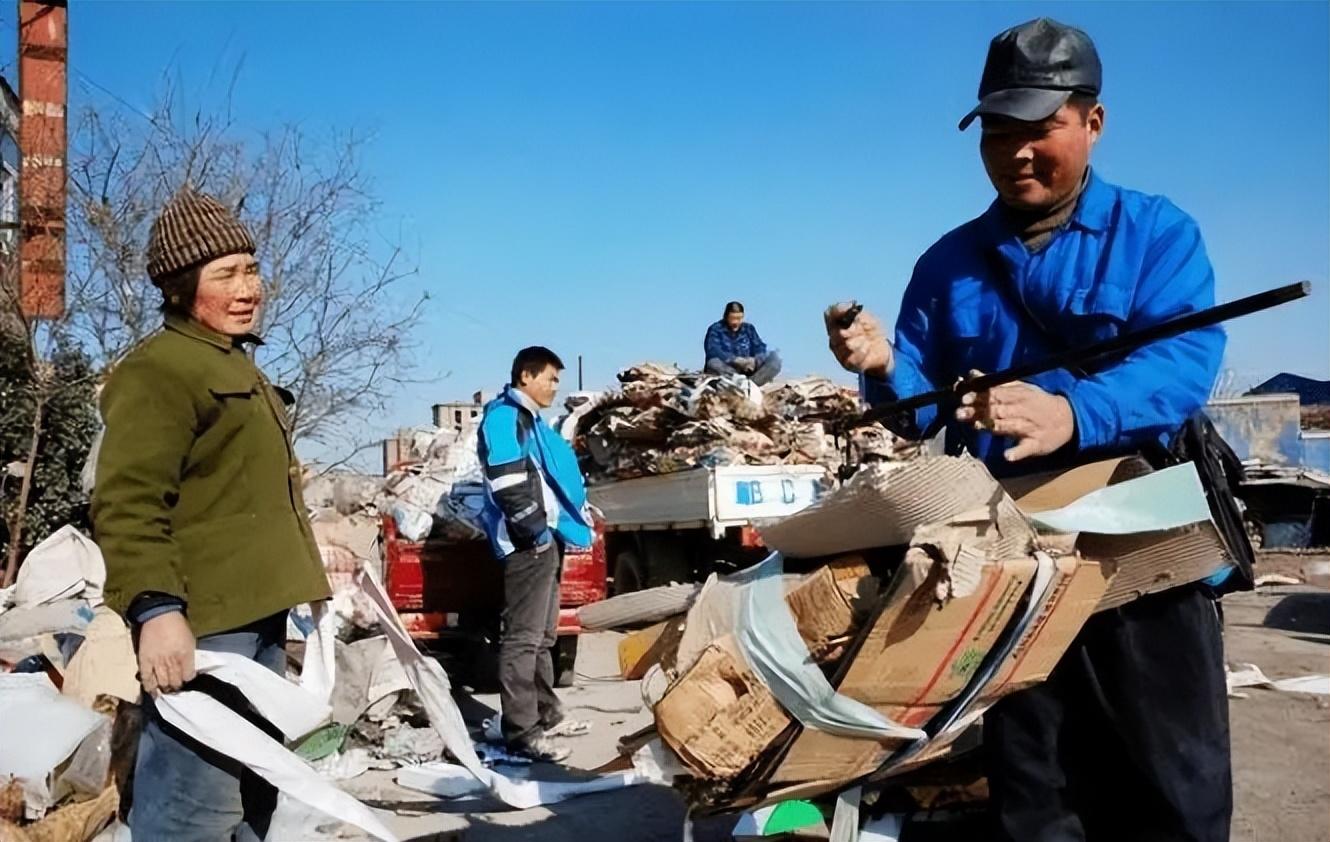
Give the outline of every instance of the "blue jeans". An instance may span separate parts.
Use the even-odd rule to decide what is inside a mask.
[[[259,840],[265,836],[277,798],[276,789],[240,763],[205,747],[164,721],[149,698],[145,703],[145,722],[140,738],[132,788],[133,800],[129,823],[134,842],[230,842],[245,823]],[[200,650],[235,653],[249,658],[282,675],[285,665],[286,611],[233,631],[198,638],[195,647]],[[255,713],[237,688],[208,676],[198,676],[187,688],[210,694],[280,741],[281,733]]]
[[[755,384],[761,386],[771,382],[781,372],[782,364],[777,352],[773,351],[754,358],[756,363],[755,371],[749,372],[740,371],[728,362],[717,358],[711,358],[706,361],[705,372],[721,375],[742,374],[749,377]]]

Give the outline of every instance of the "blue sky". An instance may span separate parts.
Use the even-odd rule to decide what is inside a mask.
[[[769,343],[782,349],[789,374],[837,371],[821,332],[820,310],[833,300],[855,298],[892,320],[915,259],[941,234],[983,211],[993,196],[977,155],[977,132],[959,133],[955,122],[972,105],[988,39],[1007,26],[1044,14],[1081,26],[1094,37],[1104,62],[1108,128],[1094,160],[1101,175],[1124,186],[1167,195],[1199,220],[1216,269],[1221,300],[1306,278],[1318,287],[1311,301],[1231,325],[1228,367],[1252,383],[1280,370],[1330,377],[1330,22],[1324,2],[639,4],[209,3],[80,2],[71,9],[72,106],[107,96],[84,80],[146,107],[168,67],[203,104],[221,88],[212,73],[244,60],[236,97],[238,121],[256,129],[286,122],[367,129],[376,135],[366,162],[385,204],[380,225],[419,244],[419,286],[432,292],[419,355],[425,372],[452,372],[444,381],[407,390],[376,432],[428,420],[428,405],[501,384],[515,348],[541,342],[571,361],[584,354],[588,386],[605,385],[621,367],[649,358],[699,365],[702,334],[728,298],[741,298]]]

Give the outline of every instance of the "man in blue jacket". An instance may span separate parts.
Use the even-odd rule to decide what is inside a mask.
[[[705,370],[709,373],[722,375],[739,374],[747,376],[759,386],[769,383],[780,373],[782,364],[777,352],[768,349],[753,325],[745,321],[745,312],[743,304],[737,301],[730,301],[726,306],[722,319],[712,324],[708,329],[704,340]]]
[[[559,575],[565,546],[591,546],[593,535],[583,479],[572,449],[542,418],[539,412],[553,405],[564,366],[558,356],[545,347],[521,349],[512,363],[510,384],[485,408],[478,437],[479,456],[485,472],[485,502],[483,517],[494,552],[504,567],[505,600],[500,647],[500,684],[503,736],[511,751],[537,760],[559,761],[570,752],[545,733],[564,718],[554,688],[555,677],[551,647],[555,645],[559,605]]]
[[[864,394],[873,403],[949,385],[973,371],[998,370],[1205,308],[1214,302],[1214,276],[1195,221],[1166,199],[1124,189],[1103,181],[1088,165],[1104,127],[1099,57],[1086,33],[1044,18],[1002,32],[990,45],[976,107],[959,125],[981,118],[980,152],[998,198],[982,215],[942,237],[918,262],[903,298],[893,346],[870,314],[862,313],[846,329],[837,324],[849,305],[836,305],[825,314],[831,347],[842,365],[861,374]],[[1220,626],[1209,588],[1197,585],[1176,588],[1091,617],[1047,682],[1004,699],[985,716],[985,742],[996,838],[1024,842],[1075,840],[1227,840],[1232,803],[1226,690]],[[1161,341],[1086,371],[1059,370],[967,397],[951,417],[922,409],[912,421],[918,435],[945,427],[947,451],[974,453],[999,477],[1139,450],[1166,441],[1205,402],[1221,361],[1225,337],[1216,327]]]

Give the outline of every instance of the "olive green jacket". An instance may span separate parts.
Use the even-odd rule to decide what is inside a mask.
[[[95,537],[106,559],[106,602],[123,616],[136,596],[149,591],[177,596],[186,603],[186,614],[196,637],[234,629],[291,607],[330,596],[328,582],[303,503],[301,469],[291,444],[288,414],[279,396],[239,343],[185,319],[168,317],[164,328],[133,349],[113,370],[100,397],[105,433],[98,458],[92,508]]]

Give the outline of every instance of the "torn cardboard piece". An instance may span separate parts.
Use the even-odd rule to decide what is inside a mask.
[[[863,467],[844,486],[794,515],[758,525],[765,545],[791,558],[814,558],[882,547],[908,545],[919,527],[943,523],[979,509],[990,513],[986,520],[996,532],[992,539],[992,552],[1001,559],[1027,554],[1033,533],[1022,514],[981,462],[971,457],[923,456],[907,462],[874,464]]]
[[[798,631],[814,658],[821,658],[830,652],[834,644],[851,632],[857,617],[862,618],[868,608],[865,604],[875,599],[877,583],[860,555],[849,555],[833,561],[804,577],[786,576],[786,602],[794,617]],[[676,668],[682,672],[691,667],[706,647],[735,629],[739,604],[737,591],[752,579],[743,575],[720,576],[713,574],[707,581],[687,614],[676,656]]]
[[[1194,479],[1196,469],[1187,463],[1157,473],[1166,474],[1163,486],[1151,479],[1152,467],[1140,457],[1124,457],[1079,466],[1066,471],[1011,479],[1002,483],[1024,513],[1037,517],[1059,509],[1064,514],[1080,500],[1095,502],[1095,493],[1112,487],[1114,494],[1098,511],[1086,510],[1084,520],[1058,523],[1062,526],[1092,525],[1098,528],[1129,528],[1184,522],[1194,517],[1202,519],[1190,524],[1134,533],[1074,532],[1059,538],[1085,558],[1101,563],[1113,578],[1097,610],[1112,609],[1145,595],[1206,579],[1231,562],[1231,557],[1211,519],[1202,488],[1187,478],[1188,470]],[[1040,536],[1045,546],[1052,542],[1048,536]]]
[[[731,779],[748,767],[780,734],[791,722],[774,697],[747,665],[732,637],[724,637],[708,646],[693,666],[669,691],[655,708],[657,726],[662,738],[691,770],[707,778]]]

